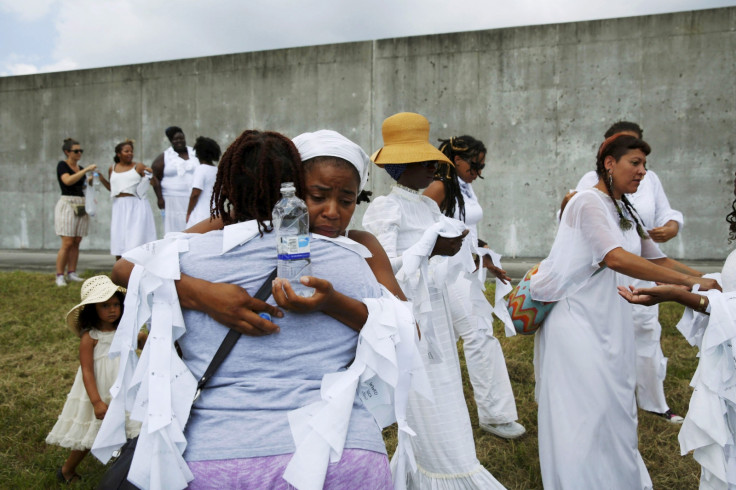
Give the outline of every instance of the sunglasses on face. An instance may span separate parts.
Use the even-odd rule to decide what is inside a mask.
[[[460,157],[463,160],[467,163],[468,163],[471,169],[477,171],[482,171],[485,167],[485,162],[480,162],[474,161]]]
[[[85,151],[82,149],[73,149],[75,150],[70,150],[70,152],[78,154],[81,154]]]

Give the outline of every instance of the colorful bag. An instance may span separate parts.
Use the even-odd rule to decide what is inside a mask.
[[[514,289],[508,294],[508,304],[507,308],[516,331],[518,334],[527,335],[534,334],[539,328],[549,312],[556,302],[545,302],[533,300],[530,293],[530,285],[531,277],[537,273],[540,264],[536,264],[526,273],[524,277]]]

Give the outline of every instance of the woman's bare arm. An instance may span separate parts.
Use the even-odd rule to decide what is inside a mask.
[[[279,318],[283,317],[283,312],[275,307],[250,296],[246,290],[237,285],[224,283],[214,283],[189,276],[182,273],[180,277],[175,283],[181,307],[206,313],[216,321],[245,335],[256,336],[268,335],[280,331],[277,325],[259,316],[258,312],[265,312],[274,317]],[[116,284],[126,287],[133,269],[134,264],[121,257],[114,265],[111,275],[112,281]]]
[[[604,261],[605,265],[617,272],[634,278],[671,284],[677,284],[686,286],[690,288],[696,284],[700,284],[700,289],[704,290],[711,289],[721,289],[717,281],[687,274],[665,267],[656,264],[651,261],[626,251],[623,248],[619,247],[612,250],[605,256]]]
[[[403,301],[407,300],[397,281],[392,269],[390,261],[385,251],[375,236],[369,232],[358,230],[350,230],[348,234],[349,238],[363,245],[372,253],[372,257],[365,260],[367,262],[378,282],[388,289],[390,292]]]

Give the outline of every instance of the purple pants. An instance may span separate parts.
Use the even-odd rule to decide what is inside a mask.
[[[294,488],[281,478],[293,454],[280,455],[240,459],[193,461],[187,462],[194,477],[188,488],[192,490],[214,490],[233,489],[244,490],[248,489],[259,490],[286,490]],[[323,489],[384,490],[393,489],[392,479],[387,456],[376,452],[358,449],[344,449],[341,460],[328,466]]]

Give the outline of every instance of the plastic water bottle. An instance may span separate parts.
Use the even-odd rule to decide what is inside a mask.
[[[282,199],[277,202],[273,210],[272,219],[276,236],[278,257],[277,276],[289,280],[292,288],[298,296],[309,297],[314,294],[314,289],[303,285],[299,280],[303,276],[311,276],[309,218],[307,206],[300,198],[296,197],[294,184],[290,182],[283,182],[281,188]]]

